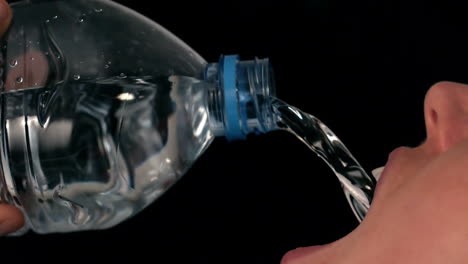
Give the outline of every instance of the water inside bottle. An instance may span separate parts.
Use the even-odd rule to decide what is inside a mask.
[[[214,137],[205,123],[207,114],[201,88],[197,90],[192,81],[187,86],[183,78],[145,76],[139,77],[120,75],[108,78],[90,79],[72,73],[69,80],[57,86],[16,90],[4,93],[2,98],[3,140],[7,146],[6,159],[2,160],[5,176],[13,180],[18,203],[28,212],[28,223],[39,233],[60,232],[107,228],[117,224],[140,211],[168,189],[190,166]],[[186,100],[190,97],[190,109],[186,109]],[[191,126],[190,120],[194,120],[196,126]]]
[[[317,118],[283,102],[273,97],[272,102],[272,109],[276,115],[278,127],[292,133],[312,150],[315,154],[326,162],[335,174],[341,184],[344,193],[352,209],[358,220],[362,221],[369,209],[376,183],[375,179],[368,176],[365,171],[337,136],[323,123]]]
[[[12,179],[19,202],[28,213],[28,220],[38,233],[61,232],[107,228],[117,224],[141,210],[162,194],[185,173],[214,138],[208,123],[209,114],[206,103],[206,83],[189,77],[171,76],[142,76],[138,77],[121,74],[111,78],[89,79],[85,76],[71,74],[69,80],[52,87],[12,90],[3,94],[2,111],[4,143],[8,146],[5,159],[1,160],[5,176]],[[335,134],[316,118],[273,97],[271,109],[275,114],[278,127],[294,134],[330,166],[343,186],[343,190],[355,214],[362,220],[368,210],[376,180],[370,178]]]

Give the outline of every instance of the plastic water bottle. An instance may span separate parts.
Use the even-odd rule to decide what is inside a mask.
[[[330,166],[340,182],[347,199],[359,221],[363,219],[370,205],[376,181],[369,176],[334,133],[315,117],[276,99],[271,69],[268,59],[241,61],[238,56],[222,56],[218,62],[209,64],[183,42],[154,22],[123,6],[109,0],[30,0],[12,4],[14,18],[2,45],[0,109],[0,200],[15,205],[23,210],[27,224],[24,231],[30,228],[39,233],[65,232],[109,228],[129,218],[149,205],[175,183],[207,148],[216,136],[224,136],[231,140],[243,139],[250,133],[260,134],[277,129],[287,130],[295,135]]]
[[[71,0],[37,1],[32,0],[12,4],[14,16],[2,49],[2,70],[3,78],[0,108],[1,114],[1,149],[0,199],[22,209],[26,217],[28,227],[39,233],[64,232],[109,228],[134,215],[150,204],[178,180],[207,148],[215,136],[225,136],[230,140],[243,139],[248,133],[263,133],[276,128],[269,101],[274,92],[270,65],[267,59],[247,61],[240,61],[237,56],[222,56],[219,62],[209,64],[179,39],[151,20],[115,2],[104,0]]]

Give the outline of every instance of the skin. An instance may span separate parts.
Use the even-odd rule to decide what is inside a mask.
[[[468,263],[468,179],[467,175],[468,167],[468,85],[450,82],[441,82],[432,86],[426,95],[424,108],[427,137],[424,143],[414,148],[401,147],[392,152],[377,186],[375,197],[368,215],[358,228],[345,237],[328,245],[300,248],[289,252],[283,257],[282,264],[355,263],[363,264],[410,263],[438,264],[449,263]]]

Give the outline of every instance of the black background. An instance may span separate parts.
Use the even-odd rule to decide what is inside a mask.
[[[383,165],[389,152],[399,145],[415,146],[424,139],[423,105],[424,95],[431,85],[442,80],[468,82],[468,48],[466,8],[446,1],[435,3],[420,0],[410,1],[360,1],[338,0],[270,1],[249,0],[217,1],[119,1],[158,22],[183,40],[208,61],[217,61],[220,54],[240,54],[243,58],[270,57],[275,71],[278,97],[318,117],[337,134],[367,170]],[[77,261],[95,263],[98,259],[104,263],[138,262],[151,263],[278,263],[285,252],[296,247],[327,243],[343,237],[356,227],[357,223],[342,194],[337,180],[327,167],[293,136],[281,131],[265,135],[249,137],[248,141],[231,143],[219,138],[183,178],[161,198],[137,216],[110,230],[51,235],[37,235],[30,233],[21,238],[0,238],[0,263],[12,260],[18,263],[33,261],[65,263]]]

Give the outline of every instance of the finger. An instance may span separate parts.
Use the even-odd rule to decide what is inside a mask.
[[[5,32],[7,30],[12,18],[12,13],[11,9],[8,4],[5,0],[0,0],[0,35],[3,35]]]
[[[5,82],[5,91],[12,91],[20,89],[25,89],[39,87],[44,87],[47,82],[47,78],[49,74],[48,60],[44,54],[38,51],[34,50],[30,50],[14,59],[16,66],[13,68],[9,69]]]
[[[8,205],[0,204],[0,236],[2,236],[15,231],[22,227],[24,224],[24,218],[20,210],[15,207]],[[8,4],[5,0],[0,0],[0,35],[3,35],[8,28],[12,18],[12,12]]]
[[[22,212],[17,208],[16,207],[4,204],[0,204],[0,236],[1,236],[14,232],[20,228],[24,225],[24,218]]]

